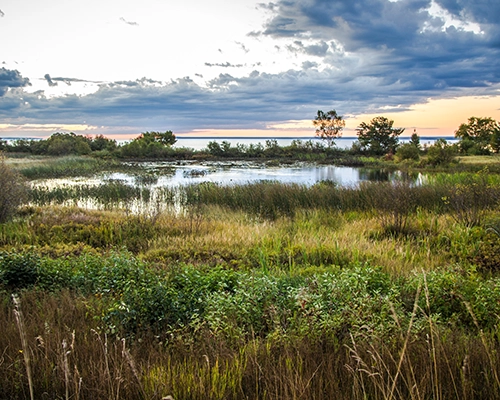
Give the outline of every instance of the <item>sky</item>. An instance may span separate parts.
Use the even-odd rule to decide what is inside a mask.
[[[471,116],[500,118],[500,0],[277,0],[269,3],[258,0],[190,0],[183,2],[168,0],[0,0],[0,137],[46,137],[58,131],[89,135],[101,134],[116,138],[134,137],[142,132],[172,130],[176,135],[241,136],[314,136],[313,120],[318,110],[335,110],[347,120],[343,136],[355,136],[357,125],[379,115],[395,120],[394,126],[406,128],[405,134],[453,136],[455,130]]]

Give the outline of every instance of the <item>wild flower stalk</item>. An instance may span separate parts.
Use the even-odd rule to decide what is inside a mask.
[[[26,330],[21,309],[20,301],[16,294],[13,294],[12,297],[14,304],[14,313],[19,331],[22,345],[22,350],[24,358],[30,393],[30,399],[34,400],[34,389],[33,384],[31,367],[31,363],[29,355],[29,348],[27,343]]]

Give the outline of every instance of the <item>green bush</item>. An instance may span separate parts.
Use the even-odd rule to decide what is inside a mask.
[[[427,155],[427,163],[432,166],[445,165],[450,164],[453,160],[456,154],[456,148],[453,146],[448,144],[446,140],[441,138],[436,141],[433,145],[428,148]]]
[[[396,153],[396,157],[401,161],[406,160],[413,160],[418,161],[420,157],[420,150],[413,144],[409,143],[405,143],[400,145],[397,149]]]
[[[33,285],[38,281],[40,266],[40,258],[32,253],[24,254],[4,252],[0,254],[0,282],[9,287],[16,289],[25,288]]]

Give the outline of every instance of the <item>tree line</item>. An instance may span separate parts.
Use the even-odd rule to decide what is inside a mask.
[[[417,159],[419,154],[420,146],[419,138],[416,129],[412,135],[409,143],[399,144],[399,137],[406,129],[393,127],[394,121],[382,116],[374,117],[369,123],[362,122],[357,129],[358,141],[354,143],[352,150],[358,153],[372,155],[382,155],[389,156],[399,153],[399,157],[405,159]],[[462,123],[454,134],[459,140],[455,150],[459,153],[469,155],[487,155],[500,152],[500,123],[489,117],[470,117],[467,123]],[[316,136],[326,141],[328,147],[334,147],[335,139],[340,137],[345,126],[345,119],[334,110],[326,112],[318,110],[316,118],[312,121],[316,129]],[[446,141],[438,140],[434,149],[434,153],[443,153],[446,149]]]
[[[173,147],[177,140],[173,132],[169,130],[164,132],[150,131],[144,132],[129,142],[119,145],[116,140],[100,135],[94,137],[79,135],[72,133],[55,133],[48,138],[39,140],[19,139],[9,143],[0,139],[0,151],[38,155],[62,156],[67,155],[90,155],[102,157],[163,159],[161,158],[188,159],[200,157],[241,158],[295,158],[305,160],[316,160],[356,156],[382,156],[388,159],[395,158],[400,161],[408,160],[418,161],[422,154],[426,153],[426,163],[432,165],[444,164],[451,161],[456,154],[473,155],[486,155],[500,152],[500,123],[491,118],[470,117],[467,123],[461,124],[455,133],[458,143],[450,146],[444,139],[437,140],[434,145],[424,148],[420,145],[420,138],[415,130],[409,141],[401,144],[399,139],[405,128],[394,127],[394,121],[382,116],[375,117],[369,122],[362,122],[357,129],[357,139],[350,149],[340,150],[335,145],[335,140],[340,137],[345,126],[345,119],[334,110],[326,112],[318,110],[316,118],[312,121],[318,138],[322,139],[323,143],[318,142],[295,140],[288,146],[279,146],[277,140],[266,140],[264,145],[260,143],[247,145],[239,144],[233,145],[227,141],[218,142],[214,141],[209,142],[206,149],[199,151],[187,148]]]

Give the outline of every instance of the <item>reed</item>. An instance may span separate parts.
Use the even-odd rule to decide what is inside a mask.
[[[21,337],[22,350],[20,350],[23,354],[25,365],[27,378],[29,387],[30,399],[34,400],[34,390],[32,373],[30,353],[30,348],[29,348],[26,336],[26,330],[23,315],[21,311],[20,302],[18,297],[14,294],[12,297],[14,304],[14,313],[16,321],[19,331],[20,339]]]
[[[20,174],[31,180],[36,179],[44,179],[70,177],[90,176],[101,173],[104,171],[110,171],[124,169],[125,166],[114,160],[109,160],[86,157],[76,157],[71,156],[67,157],[61,157],[54,159],[49,159],[37,162],[33,165],[29,165],[20,164],[17,168]]]

